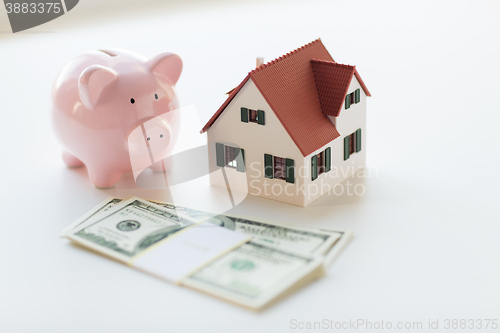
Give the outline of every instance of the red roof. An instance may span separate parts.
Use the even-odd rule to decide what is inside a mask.
[[[311,60],[316,59],[324,60],[328,63],[335,64],[333,59],[325,48],[320,39],[318,39],[281,57],[261,66],[250,72],[244,80],[234,89],[230,93],[227,99],[202,129],[201,133],[205,132],[215,121],[248,80],[251,78],[284,127],[303,155],[306,156],[340,136],[332,122],[327,117],[328,112],[324,112],[318,96],[319,92],[313,71],[313,66],[322,67],[323,64],[312,64]],[[351,72],[351,79],[340,82],[335,82],[334,85],[340,84],[336,89],[347,90],[352,77]],[[321,75],[328,72],[332,69],[326,70],[320,69]]]
[[[351,82],[354,74],[367,96],[371,96],[356,70],[355,66],[345,65],[329,61],[312,59],[311,63],[319,99],[324,114],[336,117],[339,116],[341,110]]]

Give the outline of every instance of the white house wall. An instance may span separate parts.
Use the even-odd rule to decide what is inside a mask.
[[[339,117],[329,117],[335,125],[340,135],[341,136],[309,155],[304,160],[304,164],[308,169],[308,177],[305,178],[305,185],[308,190],[305,205],[307,205],[324,194],[332,190],[334,186],[353,176],[358,171],[365,166],[366,154],[366,95],[355,77],[352,78],[348,93],[354,92],[357,88],[361,90],[359,103],[351,105],[349,109],[345,110],[345,104],[344,102]],[[313,181],[311,177],[311,157],[325,150],[327,147],[331,147],[331,171],[321,174]],[[349,158],[344,162],[344,138],[359,129],[361,129],[361,150],[357,153],[352,153]],[[339,189],[336,193],[342,193]]]
[[[288,183],[280,179],[269,179],[264,177],[264,154],[293,159],[296,168],[304,164],[304,157],[264,98],[250,78],[209,129],[207,133],[209,152],[210,181],[213,186],[226,187],[226,181],[216,165],[216,152],[215,143],[244,148],[246,172],[239,172],[235,169],[228,167],[224,168],[232,190],[243,191],[248,190],[248,193],[303,206],[305,201],[305,194],[295,194],[295,186],[299,186],[304,182],[295,172],[295,184]],[[265,125],[249,122],[241,122],[241,107],[257,110],[265,110]],[[284,187],[288,187],[286,192],[294,194],[287,195]]]
[[[354,76],[352,80],[349,88],[348,93],[353,93],[356,89],[360,89],[360,102],[356,104],[351,104],[349,109],[345,110],[345,103],[343,103],[341,112],[339,116],[335,118],[335,123],[337,130],[341,135],[342,138],[352,133],[361,127],[363,133],[366,126],[366,101],[367,97],[360,85],[355,76]],[[362,141],[366,137],[362,134]],[[362,148],[365,146],[362,144]]]

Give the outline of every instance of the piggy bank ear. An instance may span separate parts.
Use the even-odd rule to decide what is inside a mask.
[[[154,74],[159,75],[167,79],[173,85],[175,85],[179,78],[182,71],[183,66],[181,58],[177,55],[172,53],[161,53],[148,61],[147,64],[148,67]]]
[[[105,87],[106,87],[112,82],[116,80],[118,76],[116,72],[106,67],[98,65],[93,65],[86,68],[81,74],[78,81],[79,93],[82,102],[84,106],[88,109],[92,110]]]

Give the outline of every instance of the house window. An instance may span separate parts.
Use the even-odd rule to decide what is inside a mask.
[[[252,122],[257,123],[258,121],[258,114],[257,110],[255,110],[249,109],[249,121]]]
[[[285,180],[288,183],[294,183],[295,175],[294,160],[292,159],[279,157],[268,154],[264,154],[264,174],[265,178]]]
[[[245,172],[244,149],[225,145],[221,143],[216,143],[216,165],[220,167],[227,167],[234,168],[240,172]]]
[[[325,164],[324,166],[325,158],[325,152],[323,151],[317,155],[318,159],[318,174],[321,174],[325,172]]]
[[[237,166],[237,162],[236,160],[237,156],[237,152],[235,147],[227,146],[225,146],[225,165],[231,167],[236,168]]]
[[[286,179],[286,159],[284,158],[274,156],[274,178],[279,179]]]
[[[352,154],[355,152],[355,146],[356,136],[354,131],[349,137],[349,143],[350,141],[349,149],[349,153]]]
[[[311,157],[311,179],[313,180],[317,179],[320,174],[325,173],[331,170],[331,147],[328,147],[323,151],[318,154]]]
[[[241,122],[247,122],[245,123],[251,122],[256,123],[261,125],[265,125],[265,112],[262,110],[255,110],[242,107],[241,110]]]
[[[347,160],[350,156],[351,154],[359,152],[361,149],[361,129],[358,129],[358,130],[349,135],[344,138],[344,160]]]
[[[360,89],[356,89],[355,91],[346,95],[345,102],[345,109],[349,109],[351,105],[352,104],[356,104],[360,102]]]

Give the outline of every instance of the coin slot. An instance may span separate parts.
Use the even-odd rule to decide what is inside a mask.
[[[104,53],[111,57],[115,57],[118,55],[116,54],[115,54],[109,51],[103,50],[97,50]]]

